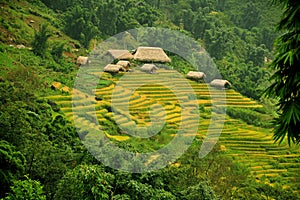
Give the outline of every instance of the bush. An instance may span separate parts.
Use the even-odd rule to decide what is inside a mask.
[[[38,33],[36,30],[34,37],[34,41],[33,39],[32,44],[33,51],[35,54],[36,55],[43,57],[45,57],[48,46],[48,40],[51,35],[50,30],[49,32],[48,26],[47,24],[44,24],[40,25]]]
[[[227,114],[231,117],[236,119],[240,119],[248,124],[266,128],[270,128],[271,127],[271,123],[265,119],[266,117],[266,115],[260,113],[250,109],[240,108],[236,108],[228,107],[227,110]]]
[[[15,181],[12,187],[11,188],[12,191],[3,199],[5,200],[23,199],[34,200],[46,200],[46,196],[44,195],[43,188],[40,183],[41,182],[29,179],[28,180],[20,181],[22,180]]]
[[[113,82],[110,80],[106,80],[103,79],[99,80],[99,82],[97,88],[102,89],[100,88],[104,88],[110,86]]]

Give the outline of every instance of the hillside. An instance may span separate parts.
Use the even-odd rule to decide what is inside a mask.
[[[274,25],[282,11],[268,2],[231,0],[225,1],[166,0],[162,1],[108,0],[87,2],[79,0],[70,1],[18,0],[0,1],[0,170],[0,199],[181,199],[299,199],[300,177],[300,146],[289,146],[285,141],[281,144],[274,143],[272,124],[276,100],[268,101],[260,97],[271,71],[266,67],[272,58],[273,43],[276,36]],[[157,35],[155,31],[144,34],[139,39],[145,44],[169,45],[171,49],[182,43],[180,56],[171,51],[164,49],[173,62],[163,65],[159,63],[157,73],[150,74],[140,71],[141,61],[131,60],[130,72],[108,73],[103,71],[102,60],[95,53],[95,47],[113,35],[131,29],[144,27],[156,27],[176,31],[193,39],[191,43],[174,37]],[[190,64],[182,55],[187,55],[194,45],[202,45],[196,52],[202,55],[207,50],[223,78],[233,83],[230,89],[218,89],[209,85],[209,81],[193,81],[186,78],[187,72],[195,69],[195,63],[199,64],[198,70],[203,70],[210,76],[209,67],[214,66],[210,60],[197,60],[193,54],[187,56],[195,62]],[[77,56],[88,56],[91,62],[89,66],[76,64]],[[130,51],[137,46],[129,41],[128,46],[120,45]],[[205,154],[205,158],[199,158],[200,152]],[[206,153],[202,148],[212,150]]]
[[[102,72],[101,81],[110,81],[109,86],[100,88],[95,91],[95,95],[102,100],[90,99],[91,103],[86,106],[94,106],[99,125],[89,120],[88,113],[86,117],[80,117],[85,106],[72,108],[72,101],[75,106],[77,101],[83,101],[83,99],[73,100],[71,95],[58,95],[45,97],[61,105],[61,109],[70,120],[84,125],[86,131],[91,128],[97,130],[103,130],[104,134],[109,138],[120,142],[125,141],[133,145],[146,145],[149,141],[149,146],[156,146],[158,141],[160,145],[167,144],[177,132],[179,128],[179,123],[183,126],[188,127],[183,134],[188,137],[192,137],[194,133],[192,127],[196,126],[198,130],[196,136],[201,141],[205,138],[213,115],[219,115],[211,112],[213,101],[210,96],[216,95],[223,92],[204,83],[199,83],[187,80],[197,95],[197,101],[193,100],[189,101],[184,89],[175,95],[173,90],[167,87],[165,80],[172,82],[173,86],[178,87],[182,86],[182,80],[179,76],[176,83],[174,77],[178,76],[178,71],[161,69],[155,74],[147,74],[138,70],[126,75],[126,79],[122,79],[122,82],[118,82],[119,76],[112,76],[108,73]],[[251,176],[256,178],[256,180],[272,185],[280,183],[285,187],[299,187],[299,169],[300,147],[290,147],[286,144],[279,145],[274,143],[272,139],[272,130],[247,124],[239,119],[232,118],[227,115],[225,121],[218,143],[224,154],[230,156],[237,162],[247,167],[251,171]],[[126,133],[126,131],[121,134],[112,130],[110,126],[116,122],[118,127],[129,132],[133,129],[138,130],[138,126],[143,127],[151,125],[151,121],[148,111],[152,108],[151,112],[155,117],[163,115],[162,106],[165,112],[166,127],[153,139],[142,141],[136,140]],[[263,106],[231,89],[226,90],[226,98],[224,106],[228,108],[242,108],[257,109],[257,113]],[[186,113],[181,113],[181,104],[182,100],[186,104],[198,104],[200,111],[200,121],[193,119],[193,115]],[[113,107],[122,108],[122,104],[129,104],[129,113],[119,111],[113,112],[110,110],[118,110]],[[142,80],[143,86],[131,93],[134,85],[139,84]],[[91,73],[100,74],[99,70]],[[117,101],[112,107],[112,101]],[[157,107],[156,104],[163,105]],[[219,104],[216,106],[223,106]]]

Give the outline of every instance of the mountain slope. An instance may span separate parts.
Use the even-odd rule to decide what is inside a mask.
[[[88,99],[91,103],[84,103],[84,95],[82,95],[83,99],[73,100],[73,103],[81,100],[83,106],[72,110],[72,95],[63,95],[47,96],[46,98],[56,102],[70,119],[76,118],[76,123],[82,122],[85,131],[89,131],[90,128],[96,131],[103,130],[106,135],[118,143],[124,141],[135,144],[138,140],[126,133],[135,130],[139,131],[143,127],[151,126],[151,120],[158,119],[165,120],[165,124],[166,128],[159,131],[154,143],[151,139],[139,141],[145,143],[152,147],[159,148],[171,141],[179,129],[179,124],[184,124],[185,130],[183,134],[187,137],[193,137],[195,133],[191,127],[197,127],[196,137],[202,141],[210,128],[209,126],[213,115],[218,116],[218,113],[212,113],[213,102],[212,96],[223,92],[204,83],[193,82],[183,78],[174,70],[168,70],[160,69],[157,74],[146,74],[137,70],[131,73],[125,74],[126,78],[119,79],[121,76],[112,76],[104,72],[101,75],[100,81],[111,81],[109,86],[96,89],[94,98]],[[258,180],[271,185],[278,184],[284,187],[288,187],[299,188],[300,147],[290,147],[286,144],[279,145],[273,143],[271,130],[247,124],[239,119],[234,119],[226,115],[223,128],[218,142],[224,154],[230,156],[237,162],[247,167],[250,171],[252,176]],[[230,89],[225,91],[226,95],[226,100],[223,105],[217,105],[217,107],[253,108],[260,108],[263,106],[248,98],[244,97],[234,90]],[[88,117],[79,117],[86,106],[95,107],[95,111],[99,124],[90,121]],[[171,85],[173,85],[177,88],[183,85],[184,81],[190,85],[197,97],[197,100],[189,100],[185,89],[173,91]],[[183,104],[188,105],[198,105],[200,112],[200,119],[198,120],[190,113],[183,113]],[[168,77],[178,77],[178,79],[167,79],[171,84],[162,81],[162,77],[166,78],[166,73]],[[122,105],[129,105],[129,114],[124,108]],[[111,126],[115,126],[119,129],[112,129]],[[99,74],[99,72],[91,72],[91,74]],[[131,90],[137,86],[137,90],[133,91]],[[138,150],[143,153],[143,148]]]

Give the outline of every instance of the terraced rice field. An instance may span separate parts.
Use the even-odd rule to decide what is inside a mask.
[[[68,118],[72,121],[76,119],[76,123],[80,122],[86,131],[92,130],[102,130],[108,138],[115,140],[122,141],[131,139],[130,132],[136,130],[150,133],[152,126],[160,127],[163,123],[171,136],[174,136],[179,129],[185,129],[184,135],[188,137],[196,135],[197,138],[202,140],[210,128],[210,132],[219,131],[218,127],[222,128],[222,134],[220,135],[219,142],[226,154],[233,157],[236,161],[248,167],[252,175],[259,180],[267,180],[272,186],[278,177],[286,181],[287,186],[293,186],[300,187],[300,149],[296,147],[289,147],[285,144],[279,145],[273,143],[271,130],[261,128],[249,125],[243,122],[225,116],[225,120],[215,108],[216,107],[258,108],[262,106],[255,101],[245,97],[232,89],[226,90],[220,90],[213,88],[206,84],[194,82],[186,79],[176,71],[160,69],[157,74],[146,74],[137,70],[132,73],[127,73],[122,77],[117,78],[105,73],[101,73],[94,71],[89,72],[90,75],[101,76],[102,79],[112,81],[112,84],[106,87],[95,89],[93,95],[80,94],[80,91],[73,91],[78,93],[72,103],[72,95],[58,95],[45,97],[60,105],[62,110]],[[118,126],[122,131],[118,134],[109,132],[107,128],[113,125]],[[99,124],[96,123],[86,115],[94,115],[97,117]],[[212,117],[216,118],[215,123],[221,123],[211,127]],[[72,104],[76,103],[76,107],[72,109]],[[86,116],[81,116],[83,110]]]

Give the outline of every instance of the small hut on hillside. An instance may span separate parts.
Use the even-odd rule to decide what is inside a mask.
[[[187,75],[186,76],[187,78],[193,80],[198,81],[203,79],[207,77],[206,76],[204,72],[193,71],[189,71]]]
[[[171,62],[171,60],[166,54],[162,48],[156,47],[138,47],[134,55],[134,60],[136,60],[146,62],[158,62],[162,63]]]
[[[22,44],[19,45],[16,45],[16,48],[21,49],[27,48]]]
[[[217,88],[223,89],[227,89],[231,87],[231,83],[229,81],[221,79],[214,79],[214,80],[210,82],[210,85]]]
[[[113,58],[111,59],[117,60],[115,59],[122,60],[130,60],[134,58],[134,56],[127,50],[118,50],[114,49],[112,50],[108,50],[108,55],[109,55]]]
[[[59,82],[54,82],[51,84],[51,88],[54,90],[59,90],[62,86],[63,85]]]
[[[89,64],[89,60],[88,57],[80,56],[77,58],[76,64],[83,65]]]
[[[155,73],[156,73],[156,71],[158,68],[153,64],[144,64],[140,69],[141,71],[152,74]]]
[[[119,65],[123,67],[126,71],[128,71],[130,67],[130,62],[128,61],[120,60],[122,61],[118,61],[117,65]]]
[[[114,73],[118,73],[120,71],[126,71],[121,65],[109,64],[104,67],[104,72]]]
[[[70,93],[71,90],[70,89],[68,86],[65,86],[61,88],[61,92],[64,93]]]

